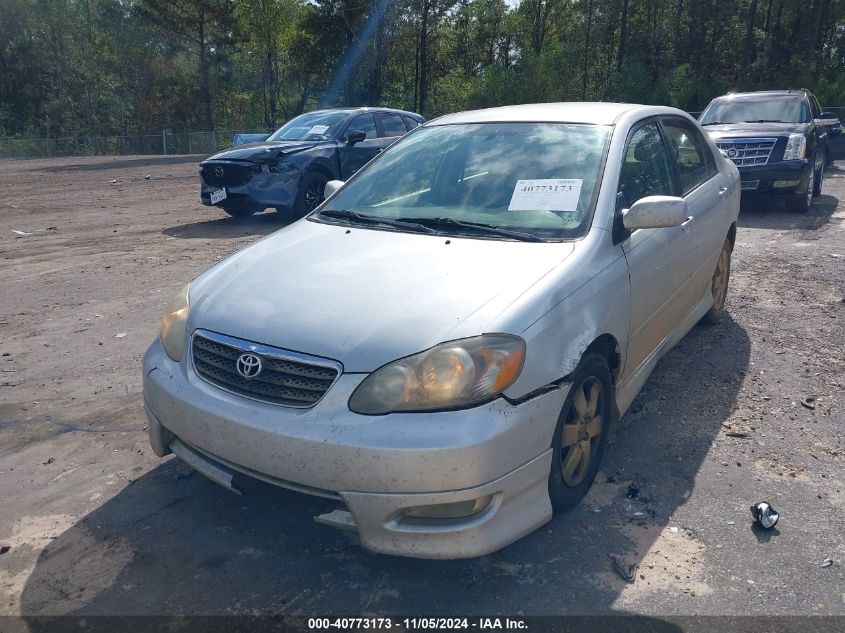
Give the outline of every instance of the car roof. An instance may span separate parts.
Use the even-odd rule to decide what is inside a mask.
[[[361,107],[351,107],[325,108],[308,112],[307,114],[312,114],[324,112],[335,112],[348,113],[350,114],[360,112],[389,112],[413,117],[417,119],[423,119],[423,117],[416,113],[393,108],[381,107],[359,106]]]
[[[715,98],[717,99],[732,99],[736,98],[745,99],[766,99],[774,97],[787,97],[789,96],[801,98],[809,95],[805,90],[770,90],[768,91],[740,92],[730,93]]]
[[[623,115],[641,110],[644,116],[659,114],[676,114],[682,112],[674,108],[636,104],[600,102],[561,102],[515,105],[463,112],[442,116],[427,123],[428,126],[462,123],[506,122],[552,122],[609,125],[613,124]]]

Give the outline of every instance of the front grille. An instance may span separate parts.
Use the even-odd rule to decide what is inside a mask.
[[[202,178],[207,185],[221,187],[234,187],[241,186],[249,182],[253,174],[261,170],[259,165],[245,165],[227,162],[225,163],[220,163],[207,163],[202,165],[201,170]]]
[[[245,397],[285,406],[306,408],[314,405],[321,399],[340,374],[341,367],[338,363],[252,343],[209,332],[196,332],[192,340],[192,353],[194,368],[200,377],[212,384]],[[245,353],[252,353],[261,359],[263,370],[254,378],[245,378],[238,372],[237,363],[240,356]]]
[[[749,138],[745,139],[728,139],[715,141],[717,146],[725,156],[734,162],[738,167],[747,166],[755,166],[767,164],[776,140],[775,138]]]

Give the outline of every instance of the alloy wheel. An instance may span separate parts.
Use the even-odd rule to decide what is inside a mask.
[[[730,261],[730,254],[727,248],[722,248],[712,280],[712,292],[714,301],[713,304],[714,308],[721,310],[724,306],[726,298],[728,284]]]
[[[313,211],[324,199],[325,182],[319,180],[310,184],[304,193],[304,206],[308,212]]]
[[[561,454],[560,467],[563,480],[566,485],[572,487],[579,486],[590,470],[591,460],[595,454],[600,441],[605,420],[603,389],[601,381],[593,376],[589,376],[576,386],[569,410],[566,416],[561,435]]]

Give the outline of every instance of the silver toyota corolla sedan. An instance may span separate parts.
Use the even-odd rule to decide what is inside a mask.
[[[699,321],[717,322],[725,302],[740,195],[739,174],[688,115],[672,108],[608,103],[565,103],[514,106],[449,115],[425,124],[382,153],[346,183],[330,182],[328,198],[314,213],[218,263],[180,290],[167,308],[159,336],[144,358],[144,395],[152,447],[159,456],[173,452],[202,473],[237,493],[239,473],[336,501],[336,508],[316,520],[356,530],[364,547],[377,552],[429,558],[472,557],[496,550],[532,531],[581,499],[597,474],[611,424],[623,415],[660,358]]]

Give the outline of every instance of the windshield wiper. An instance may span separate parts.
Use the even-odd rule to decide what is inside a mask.
[[[745,123],[791,123],[791,122],[779,120],[773,120],[760,119],[756,120],[742,121]]]
[[[709,122],[700,124],[703,126],[718,125],[727,124],[726,122],[722,121],[713,121]]]
[[[539,242],[543,242],[543,239],[533,234],[476,222],[460,221],[452,218],[438,217],[436,218],[409,218],[407,221],[429,226],[433,225],[439,227],[454,227],[464,229],[476,234],[480,234],[495,235],[503,237],[507,237],[522,241]]]
[[[327,210],[321,210],[318,215],[325,218],[344,220],[348,222],[353,221],[369,225],[383,225],[408,230],[408,229],[431,234],[438,234],[439,231],[414,221],[409,221],[398,219],[378,217],[372,216],[349,210],[337,210],[329,209]]]

